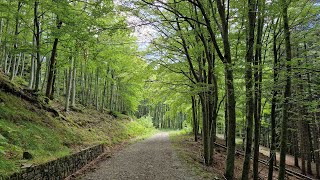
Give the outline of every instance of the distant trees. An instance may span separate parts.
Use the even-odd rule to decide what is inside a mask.
[[[65,1],[37,0],[23,1],[16,0],[12,1],[1,1],[0,6],[0,63],[2,71],[14,81],[19,81],[35,92],[45,95],[49,99],[65,100],[65,110],[68,111],[70,107],[75,107],[77,103],[86,106],[94,106],[100,110],[106,108],[116,111],[126,111],[131,113],[137,109],[141,96],[138,95],[144,84],[140,73],[145,70],[146,64],[137,56],[138,52],[135,40],[131,35],[131,29],[127,28],[125,17],[120,15],[115,9],[114,3],[105,1]]]

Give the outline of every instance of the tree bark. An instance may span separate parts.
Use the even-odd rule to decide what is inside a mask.
[[[99,110],[99,67],[97,67],[96,71],[95,86],[95,102],[96,110]]]
[[[34,6],[34,41],[36,45],[36,61],[37,63],[35,77],[35,86],[34,84],[35,91],[38,91],[39,89],[41,79],[40,78],[41,72],[41,68],[42,62],[40,54],[40,24],[38,16],[39,1],[35,1]]]
[[[19,19],[20,19],[19,17],[20,11],[22,7],[22,2],[20,1],[18,1],[17,13],[16,15],[15,24],[14,41],[14,47],[13,45],[14,53],[16,55],[12,56],[10,66],[11,66],[10,71],[11,69],[10,76],[10,80],[13,80],[15,76],[16,72],[17,60],[18,41],[19,29]]]
[[[254,131],[254,148],[253,169],[253,178],[254,180],[258,180],[259,178],[259,155],[260,137],[261,115],[261,101],[262,87],[261,89],[262,83],[262,38],[264,23],[264,12],[265,0],[259,0],[257,4],[258,4],[258,10],[259,12],[258,19],[256,47],[255,57],[254,64],[254,83],[254,98],[255,96],[254,105],[254,120],[255,124]]]
[[[285,179],[285,172],[287,145],[287,122],[290,117],[288,112],[291,95],[291,57],[292,59],[291,50],[290,31],[289,26],[288,13],[288,9],[289,3],[285,0],[281,0],[280,3],[281,3],[283,20],[283,24],[285,40],[286,62],[287,60],[286,67],[286,71],[285,75],[286,79],[284,93],[284,99],[282,113],[281,130],[280,155],[280,159],[279,172],[278,179],[281,180]]]
[[[76,63],[76,59],[74,59],[72,74],[72,86],[71,101],[71,107],[75,107],[76,102],[75,98],[76,100],[76,79],[77,81],[76,77],[77,73]]]
[[[192,113],[193,125],[194,141],[197,142],[198,140],[198,126],[197,113],[196,100],[195,96],[193,96],[191,97],[192,101]]]
[[[59,38],[56,37],[54,40],[53,46],[52,48],[50,62],[49,66],[48,81],[47,79],[46,95],[47,97],[52,100],[54,97],[53,98],[54,86],[55,71],[56,65],[56,59],[57,49]],[[62,25],[62,21],[60,20],[58,16],[57,17],[57,30],[59,30],[60,29]]]
[[[73,73],[72,71],[73,69],[74,59],[71,55],[69,58],[70,65],[71,64],[69,68],[69,74],[67,80],[67,92],[65,102],[65,111],[69,111],[69,107],[71,94],[72,86]]]
[[[254,0],[248,0],[248,19],[247,44],[246,65],[245,83],[246,85],[246,134],[245,155],[243,165],[242,178],[240,179],[244,180],[248,180],[249,178],[250,163],[251,159],[252,143],[253,121],[254,106],[253,105],[253,96],[252,75],[252,63],[254,59],[254,39],[255,41],[254,35],[256,16],[255,9],[256,5]]]
[[[277,43],[277,39],[278,35],[276,31],[278,23],[278,19],[274,25],[273,34],[273,57],[274,61],[273,66],[273,83],[272,96],[271,115],[271,140],[270,153],[269,157],[270,157],[268,173],[268,180],[272,180],[273,178],[273,166],[276,161],[276,119],[277,115],[276,110],[277,99],[278,91],[277,87],[276,87],[278,83],[278,68],[279,70],[278,58]]]

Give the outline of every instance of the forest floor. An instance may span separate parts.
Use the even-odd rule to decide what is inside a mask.
[[[297,172],[298,172],[302,171],[297,167],[296,168],[295,163],[294,156],[287,154],[286,157],[286,163],[287,167],[285,168],[293,170]],[[270,149],[267,147],[261,146],[260,144],[259,149],[259,151],[261,155],[262,158],[267,159],[270,157]],[[311,164],[312,166],[312,172],[315,173],[316,171],[316,164],[312,162]],[[280,158],[280,152],[276,152],[276,158],[278,162]],[[217,134],[217,137],[220,139],[224,139],[224,135],[220,134]],[[298,158],[299,164],[300,168],[301,166],[301,158]],[[309,174],[308,176],[312,177],[313,176]],[[240,143],[240,140],[239,141]],[[279,162],[278,163],[279,165]]]
[[[212,166],[208,167],[203,165],[202,149],[202,145],[201,138],[199,138],[198,142],[194,142],[194,137],[190,134],[178,134],[180,133],[171,135],[172,142],[178,155],[185,163],[189,165],[198,176],[202,176],[202,178],[219,179],[224,179],[225,164],[226,154],[226,150],[220,147],[216,147],[214,158],[214,162]],[[235,179],[241,179],[241,175],[243,162],[243,157],[237,152],[235,162]],[[259,175],[260,179],[267,179],[268,171],[268,166],[263,164],[259,164]],[[273,179],[277,179],[278,171],[275,170],[273,174]],[[287,176],[286,180],[296,180],[297,178],[291,176]],[[218,143],[223,144],[225,140],[217,139]],[[266,158],[265,156],[261,156],[262,159]],[[250,173],[252,176],[252,169]]]
[[[172,179],[177,180],[182,180],[203,179],[203,178],[195,176],[190,169],[180,162],[174,150],[170,141],[168,132],[161,132],[149,138],[131,145],[116,153],[106,160],[99,163],[94,171],[89,172],[79,179],[88,180],[94,180],[98,179],[101,180],[105,179],[120,180],[130,180],[134,179],[145,180],[168,180]]]

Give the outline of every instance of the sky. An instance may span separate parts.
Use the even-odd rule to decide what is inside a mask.
[[[143,51],[146,50],[151,41],[156,37],[156,32],[158,32],[154,29],[153,29],[151,25],[147,25],[143,23],[141,19],[133,15],[128,12],[122,14],[127,17],[128,26],[134,29],[133,36],[135,36],[137,38],[137,42],[139,47],[139,50]],[[114,3],[117,5],[121,5],[125,4],[125,6],[130,6],[134,8],[130,0],[114,0]]]

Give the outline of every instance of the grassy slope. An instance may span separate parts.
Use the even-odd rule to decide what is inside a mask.
[[[37,164],[49,161],[66,155],[85,147],[100,143],[104,143],[108,146],[125,141],[133,137],[150,135],[155,131],[145,119],[133,121],[130,117],[120,114],[118,118],[90,109],[85,109],[80,112],[73,112],[67,113],[59,112],[67,118],[54,117],[54,115],[42,109],[38,108],[29,102],[11,94],[0,90],[0,175],[8,175],[20,170],[21,164]],[[22,155],[24,151],[30,152],[33,156],[33,160],[22,160]]]

